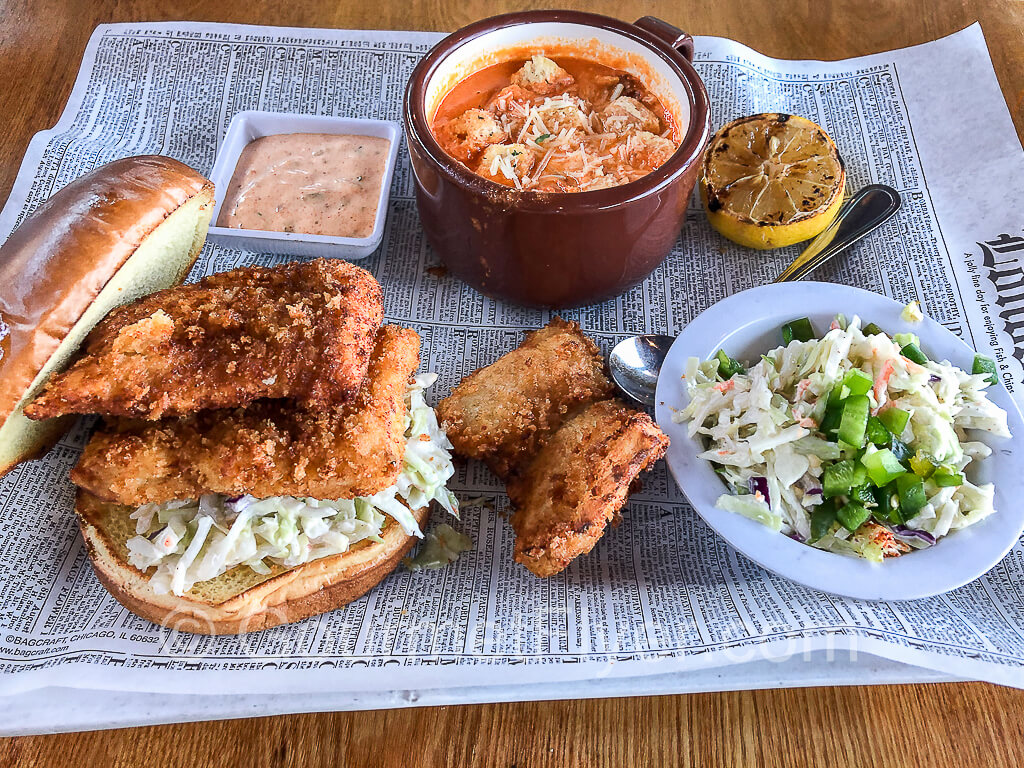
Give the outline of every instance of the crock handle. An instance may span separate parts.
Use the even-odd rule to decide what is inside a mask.
[[[678,51],[688,60],[692,62],[694,54],[694,42],[692,36],[675,26],[653,16],[645,16],[635,21],[634,25],[659,38]]]

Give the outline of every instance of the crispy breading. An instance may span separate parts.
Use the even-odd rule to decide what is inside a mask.
[[[571,411],[580,405],[609,396],[613,388],[605,374],[603,357],[593,341],[580,332],[579,325],[556,318],[544,328],[530,333],[522,345],[491,364],[467,376],[437,407],[438,415],[457,453],[469,458],[483,459],[499,477],[506,478],[517,464],[533,455],[545,437],[556,429]]]
[[[40,396],[24,412],[37,420],[72,413],[87,413],[151,419],[192,413],[203,409],[239,407],[260,398],[292,398],[306,406],[320,408],[349,401],[359,389],[383,314],[381,287],[367,271],[343,261],[318,259],[307,263],[292,263],[273,268],[246,267],[207,277],[197,283],[164,290],[112,311],[87,337],[83,356],[67,371],[54,377]]]
[[[562,425],[524,468],[514,474],[507,482],[507,490],[514,509],[510,522],[517,535],[514,547],[514,558],[540,577],[551,576],[565,569],[574,558],[591,550],[604,533],[609,522],[617,523],[631,485],[637,476],[665,454],[669,440],[648,415],[630,408],[617,400],[606,400],[587,405]]]
[[[110,425],[93,436],[71,476],[73,482],[102,499],[129,505],[195,498],[206,492],[263,497],[285,495],[332,499],[371,495],[396,483],[405,451],[406,394],[408,381],[419,364],[419,338],[414,330],[385,325],[380,331],[363,387],[352,402],[318,411],[301,410],[288,401],[263,399],[245,408],[202,412],[183,419],[166,419],[156,422],[126,421]]]

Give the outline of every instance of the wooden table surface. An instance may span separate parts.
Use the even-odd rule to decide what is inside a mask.
[[[568,766],[598,762],[626,766],[670,763],[702,765],[1011,765],[1024,762],[1024,692],[972,683],[753,691],[622,699],[424,708],[380,712],[303,715],[1,740],[1,766],[74,765],[120,766],[213,765],[423,765]],[[312,0],[120,1],[3,0],[0,4],[0,71],[7,73],[0,94],[0,197],[6,198],[31,135],[54,124],[66,101],[90,33],[96,24],[115,21],[202,20],[317,27],[452,30],[479,18],[505,11],[545,6],[584,8],[629,20],[654,13],[692,33],[730,37],[777,57],[838,59],[930,41],[980,20],[1018,135],[1024,135],[1024,3],[1019,0],[603,0],[524,3],[477,0]]]

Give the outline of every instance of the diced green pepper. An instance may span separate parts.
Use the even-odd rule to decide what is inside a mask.
[[[824,472],[822,482],[824,499],[846,494],[853,487],[864,483],[867,478],[866,469],[848,458],[827,466]]]
[[[874,335],[883,334],[884,332],[879,326],[872,322],[871,322],[863,327],[862,332],[865,336],[870,336]]]
[[[994,360],[984,355],[976,354],[973,361],[972,370],[972,374],[988,374],[986,381],[993,385],[998,384],[997,370],[997,366]]]
[[[839,396],[843,385],[838,385],[830,392],[824,415],[820,423],[819,431],[830,437],[839,427],[841,421],[843,410],[842,400]]]
[[[894,435],[890,442],[890,449],[897,459],[901,462],[908,462],[910,457],[913,455],[913,452],[907,444]]]
[[[904,522],[911,519],[927,504],[927,500],[922,479],[909,473],[900,476],[895,480],[900,502],[900,514]]]
[[[895,524],[900,524],[902,520],[899,515],[899,498],[894,486],[889,484],[889,486],[876,488],[874,493],[877,506],[874,512],[875,516],[882,520],[887,520]]]
[[[887,429],[895,436],[900,437],[905,429],[910,417],[909,412],[893,406],[886,408],[879,413],[878,417]]]
[[[919,450],[909,459],[910,468],[913,473],[919,477],[926,479],[931,476],[936,469],[935,464],[931,461],[929,457]]]
[[[873,381],[868,375],[858,369],[851,369],[845,376],[843,382],[844,386],[847,387],[851,395],[864,395],[872,389]]]
[[[907,332],[903,333],[897,333],[892,336],[894,343],[901,347],[912,344],[920,346],[920,338],[915,334]]]
[[[881,449],[875,452],[862,456],[860,461],[867,471],[868,476],[873,484],[879,487],[886,485],[901,475],[905,474],[906,470],[890,449]]]
[[[811,540],[816,541],[829,533],[836,519],[836,512],[834,504],[829,502],[825,502],[815,508],[811,516]]]
[[[839,381],[830,391],[827,400],[828,407],[834,407],[840,405],[842,401],[846,396],[843,392],[844,385]]]
[[[724,379],[728,379],[738,373],[743,373],[745,369],[738,361],[729,357],[723,350],[719,350],[716,355],[719,365],[719,373]]]
[[[885,446],[889,445],[892,435],[881,420],[876,416],[870,416],[867,423],[866,436],[868,441],[877,446]]]
[[[870,408],[869,398],[865,395],[860,395],[851,395],[844,401],[842,415],[838,432],[838,437],[840,441],[859,449],[863,444]]]
[[[838,410],[832,411],[827,411],[819,427],[820,432],[830,438],[834,439],[836,430],[838,429],[842,411]]]
[[[850,489],[868,482],[868,479],[866,470],[855,458],[845,459],[853,464],[853,473],[850,479]]]
[[[915,363],[923,365],[929,361],[927,357],[916,343],[911,342],[903,346],[900,351],[901,355]]]
[[[850,501],[837,511],[837,516],[839,522],[849,531],[854,532],[870,518],[870,512],[862,505],[854,501]]]
[[[964,484],[965,480],[963,473],[954,473],[949,469],[944,467],[938,469],[931,477],[932,481],[939,487],[957,487]]]
[[[855,501],[867,507],[874,507],[878,505],[871,485],[865,483],[851,488],[848,494],[851,500]]]
[[[781,329],[784,346],[795,340],[806,342],[816,337],[808,317],[804,317],[789,322],[783,325]]]

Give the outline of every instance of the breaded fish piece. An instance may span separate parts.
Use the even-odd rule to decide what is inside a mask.
[[[540,577],[548,577],[564,570],[574,558],[591,550],[604,533],[609,522],[617,523],[631,485],[637,477],[665,454],[669,440],[647,414],[634,410],[614,399],[588,404],[563,424],[525,467],[507,481],[507,490],[514,509],[510,522],[517,535],[514,547],[515,560]]]
[[[359,390],[383,315],[382,292],[377,282],[367,271],[343,261],[320,259],[306,263],[292,263],[273,268],[249,267],[213,275],[193,284],[164,290],[112,311],[87,337],[83,356],[65,372],[54,376],[40,396],[24,410],[30,418],[41,419],[72,413],[88,413],[149,419],[192,413],[203,409],[239,407],[260,398],[291,398],[306,406],[321,408],[351,400]]]
[[[457,452],[465,457],[483,459],[499,477],[506,478],[519,463],[533,455],[546,436],[559,427],[569,413],[581,404],[608,397],[613,387],[604,372],[604,362],[597,345],[581,332],[578,325],[556,317],[546,327],[528,334],[523,344],[491,364],[467,376],[437,407],[438,416]]]
[[[156,422],[124,421],[95,433],[70,477],[74,483],[102,499],[128,505],[196,498],[203,493],[215,492],[232,496],[247,493],[260,498],[281,495],[334,499],[371,495],[394,484],[401,470],[405,451],[406,392],[409,379],[419,365],[419,336],[414,330],[386,325],[379,333],[364,385],[352,402],[318,411],[301,410],[288,401],[261,400],[246,408],[204,412],[182,419],[166,419]]]

